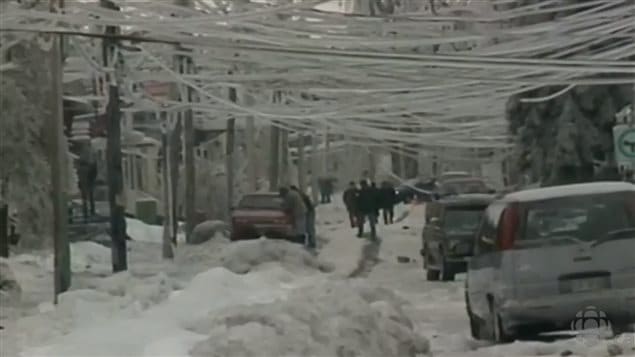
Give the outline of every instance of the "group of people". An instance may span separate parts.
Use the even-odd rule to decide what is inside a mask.
[[[381,211],[385,225],[392,224],[394,219],[394,207],[397,203],[397,196],[394,187],[388,182],[382,182],[381,186],[377,187],[375,183],[369,180],[365,179],[359,182],[359,186],[354,182],[350,182],[348,187],[343,194],[343,200],[349,216],[351,227],[357,227],[358,231],[357,237],[362,237],[364,233],[364,226],[367,221],[369,223],[371,239],[377,239],[376,230],[376,225],[380,216]]]
[[[291,218],[293,229],[293,233],[297,241],[304,244],[308,249],[312,250],[316,249],[315,229],[315,206],[310,197],[295,186],[292,185],[288,187],[281,187],[279,191],[280,196],[283,200],[283,207],[286,214]]]

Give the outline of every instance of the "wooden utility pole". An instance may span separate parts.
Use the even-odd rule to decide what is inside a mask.
[[[184,129],[183,133],[185,170],[185,195],[184,199],[185,217],[185,227],[186,241],[189,242],[196,223],[196,186],[196,179],[194,147],[194,135],[193,112],[191,107],[186,109],[184,116]],[[193,64],[190,57],[181,56],[180,67],[182,73],[192,73]],[[192,103],[192,89],[188,85],[185,89],[186,95],[186,102]]]
[[[281,158],[280,177],[281,185],[288,186],[290,182],[289,173],[289,152],[288,148],[289,144],[288,139],[288,129],[282,129],[280,137],[280,154]]]
[[[107,36],[103,39],[102,48],[103,62],[105,66],[115,68],[114,73],[108,76],[109,89],[108,93],[107,118],[107,146],[106,150],[108,191],[110,211],[110,232],[112,241],[111,248],[113,272],[127,271],[126,225],[125,218],[125,205],[123,191],[122,159],[121,144],[121,117],[119,93],[119,81],[118,77],[119,58],[114,58],[115,50],[117,43],[110,36],[118,34],[118,29],[114,26],[107,26],[105,32]],[[119,11],[119,7],[109,0],[100,0],[100,5],[111,10]]]
[[[186,242],[190,242],[191,238],[196,222],[196,179],[194,147],[194,135],[193,112],[191,107],[188,107],[183,114],[184,123],[183,128],[183,140],[184,174],[185,178],[184,187],[184,197],[183,201],[185,220],[185,230]],[[175,59],[179,74],[189,74],[194,72],[194,66],[192,57],[185,55],[177,55]],[[186,85],[181,85],[181,90],[178,91],[179,100],[189,103],[193,102],[193,93],[192,88]],[[175,5],[187,8],[192,8],[193,4],[191,0],[175,0]],[[189,52],[188,50],[178,45],[177,50],[184,52]]]
[[[174,259],[174,250],[173,250],[171,233],[172,231],[170,223],[172,215],[171,212],[171,208],[169,176],[169,160],[168,135],[167,124],[164,124],[162,128],[162,159],[161,163],[162,169],[162,187],[163,197],[162,201],[163,205],[163,216],[164,222],[163,222],[162,257],[165,259]]]
[[[280,162],[279,157],[280,135],[280,131],[278,127],[274,123],[270,129],[270,149],[269,180],[269,189],[273,192],[277,192],[279,188],[279,174],[280,168],[279,164]],[[280,91],[275,91],[273,97],[273,103],[279,103],[281,94]]]
[[[8,206],[0,197],[0,257],[9,258],[9,227]]]
[[[54,228],[53,234],[54,238],[54,287],[55,295],[54,300],[56,304],[58,295],[68,290],[71,284],[70,250],[67,227],[67,202],[65,182],[64,178],[68,176],[66,172],[68,168],[64,143],[63,88],[63,36],[51,34],[53,44],[49,60],[52,83],[50,102],[51,113],[49,127],[49,144],[52,181],[51,180],[52,190],[53,216]],[[56,12],[56,6],[61,10],[64,6],[64,0],[49,0],[50,12]]]
[[[258,182],[257,163],[255,143],[255,121],[253,116],[246,117],[246,137],[247,165],[247,171],[249,191],[252,192],[256,192],[258,189]]]
[[[329,130],[327,126],[324,131],[324,143],[325,147],[324,148],[322,160],[323,160],[322,165],[322,175],[326,178],[329,174],[329,163],[328,165],[329,159],[330,147]]]
[[[311,188],[312,198],[313,202],[318,203],[319,184],[318,186],[319,173],[318,150],[318,142],[317,133],[313,133],[311,137]]]
[[[234,183],[235,169],[234,165],[235,139],[235,119],[232,115],[227,121],[226,140],[226,176],[227,182],[226,186],[227,194],[227,217],[231,217],[231,213],[234,202]],[[237,95],[235,87],[229,87],[229,98],[231,102],[236,103],[237,101]]]
[[[301,192],[306,192],[306,173],[305,150],[305,136],[301,133],[299,133],[297,141],[297,160],[298,182],[298,186]]]

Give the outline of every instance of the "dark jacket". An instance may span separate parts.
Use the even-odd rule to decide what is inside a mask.
[[[312,201],[308,195],[302,192],[300,192],[300,194],[303,200],[307,213],[311,213],[315,212],[315,207]]]
[[[378,211],[377,189],[370,187],[365,187],[360,190],[357,198],[356,207],[358,212],[362,214],[374,214]]]
[[[383,187],[379,189],[379,204],[380,208],[389,208],[395,205],[396,201],[396,193],[394,188],[390,187]]]
[[[357,198],[359,191],[357,188],[350,187],[344,191],[343,197],[343,201],[348,211],[349,210],[355,210]]]

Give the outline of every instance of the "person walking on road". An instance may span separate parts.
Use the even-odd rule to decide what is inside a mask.
[[[389,182],[385,181],[381,183],[380,194],[380,206],[382,210],[383,218],[385,226],[386,225],[392,224],[394,220],[394,206],[397,200],[395,189]]]
[[[356,227],[357,209],[357,198],[359,191],[355,183],[356,182],[351,181],[348,188],[344,191],[343,196],[343,201],[347,210],[350,222],[352,228]]]
[[[306,240],[305,244],[307,248],[312,250],[316,248],[315,227],[315,223],[316,215],[315,206],[309,196],[303,192],[301,192],[297,186],[290,186],[291,190],[297,192],[301,197],[305,206],[306,210]]]
[[[372,192],[372,196],[374,201],[375,213],[374,218],[375,216],[375,224],[378,224],[379,222],[381,203],[381,193],[375,182],[371,182],[370,187],[370,188]]]
[[[372,241],[377,239],[376,230],[376,218],[377,207],[376,192],[368,185],[367,181],[363,180],[359,183],[361,188],[357,198],[357,202],[356,206],[358,215],[357,216],[357,221],[358,233],[357,237],[361,238],[364,233],[364,227],[366,219],[369,223],[371,236]]]
[[[283,208],[286,214],[290,217],[292,221],[294,238],[299,242],[304,244],[306,237],[306,230],[307,226],[306,221],[307,209],[299,193],[286,187],[281,187],[279,191],[280,196],[283,200]]]

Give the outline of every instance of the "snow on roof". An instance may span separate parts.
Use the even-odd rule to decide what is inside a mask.
[[[635,184],[624,182],[613,182],[607,181],[605,182],[598,182],[578,184],[566,185],[526,190],[520,191],[506,195],[504,199],[514,201],[534,201],[558,198],[569,196],[596,194],[601,194],[617,192],[631,191],[635,192]]]

